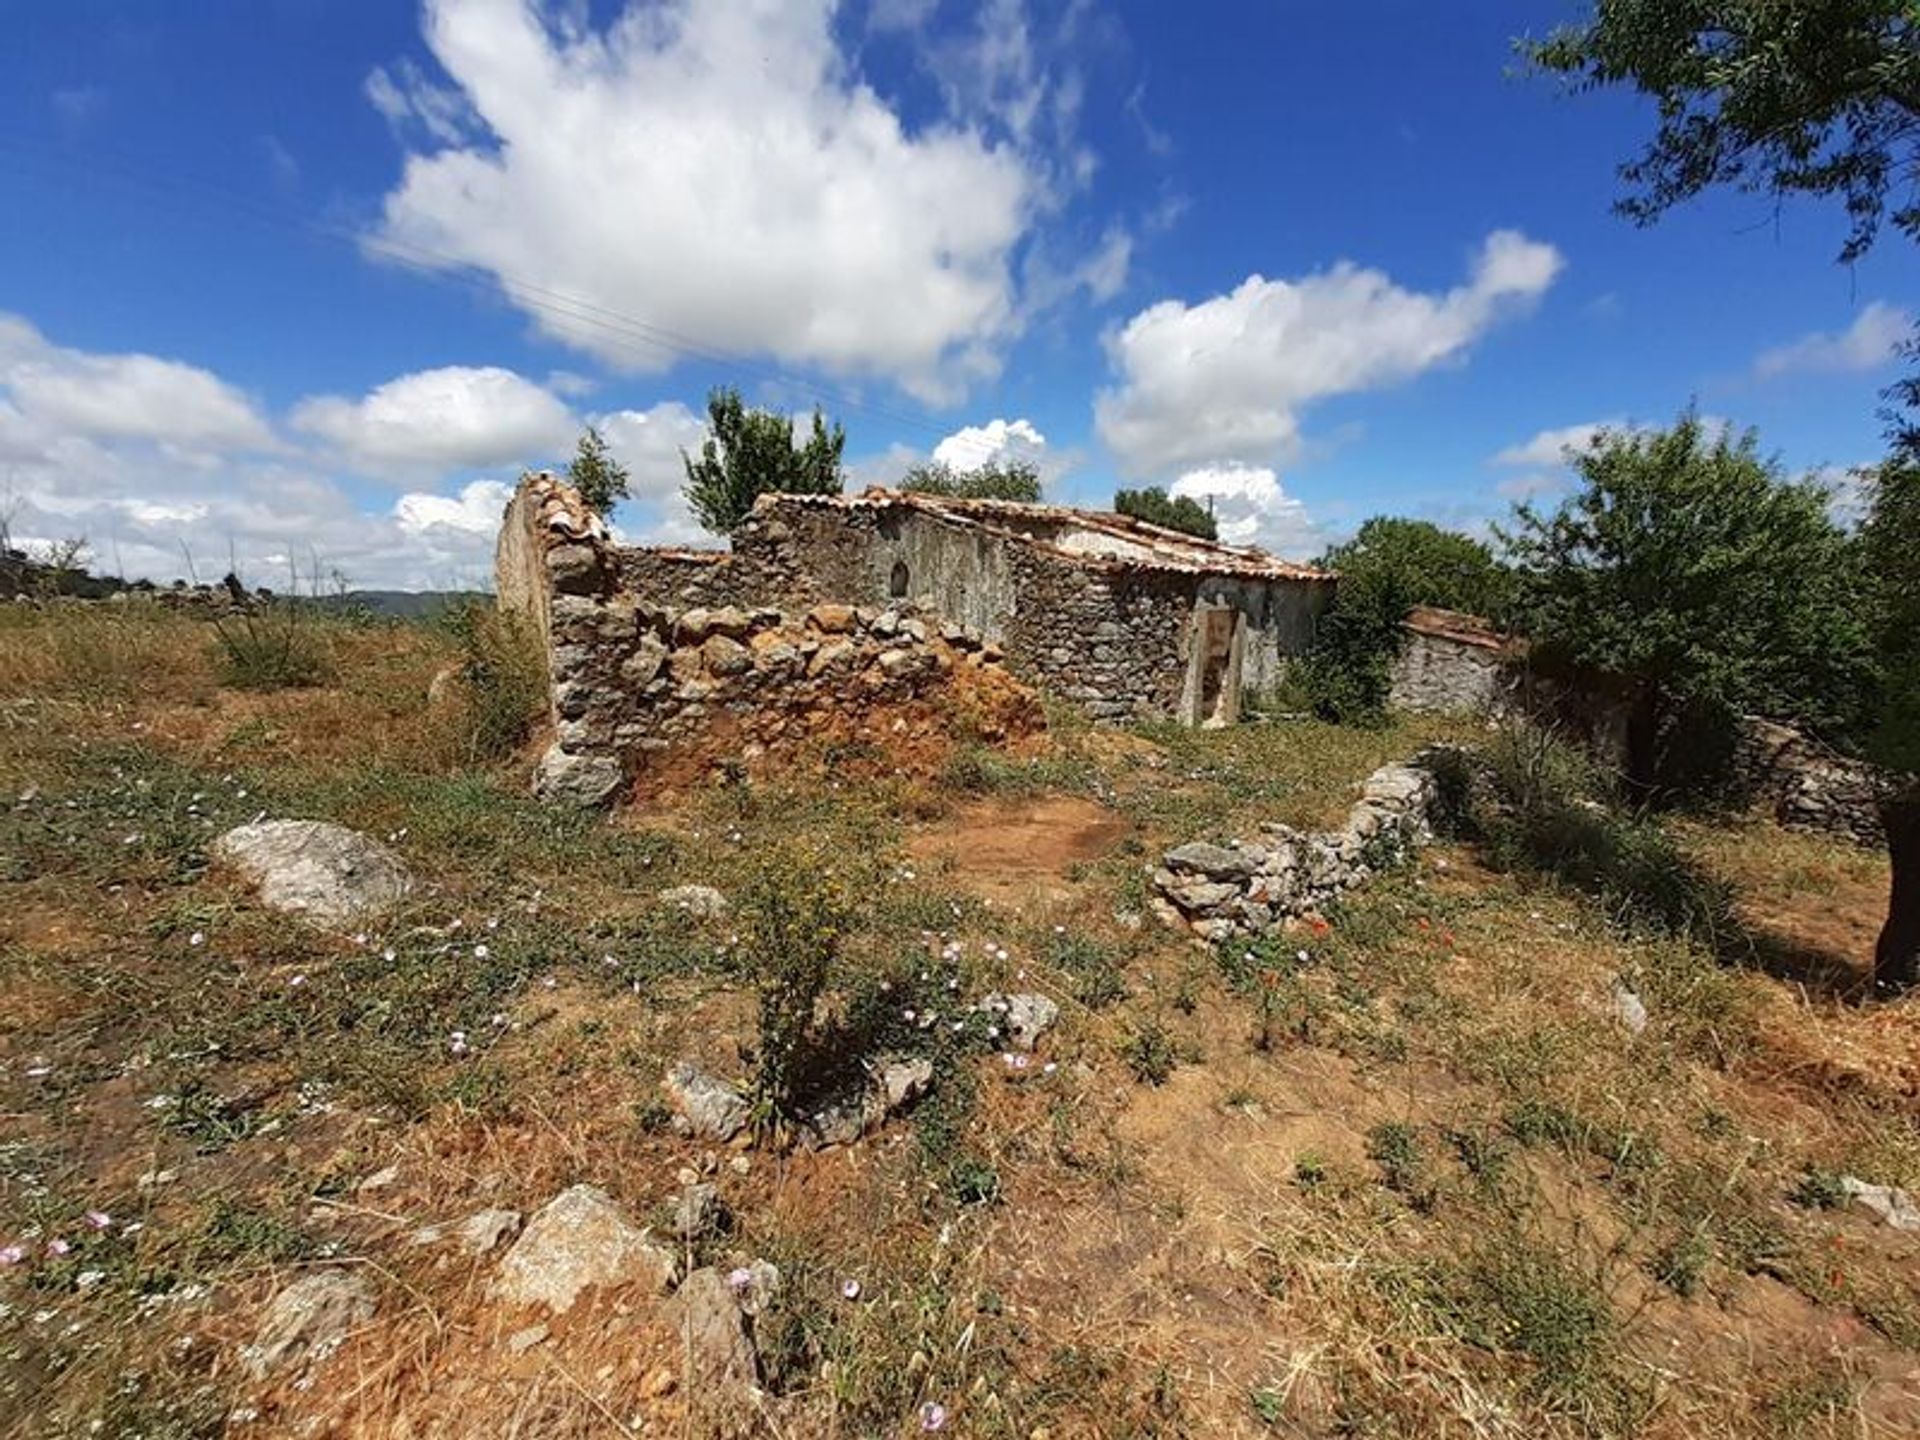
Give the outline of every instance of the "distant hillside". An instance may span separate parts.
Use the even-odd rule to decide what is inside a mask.
[[[427,618],[468,600],[490,598],[482,591],[438,591],[352,590],[335,597],[326,597],[325,603],[331,607],[348,610],[361,610],[384,618],[403,619]]]

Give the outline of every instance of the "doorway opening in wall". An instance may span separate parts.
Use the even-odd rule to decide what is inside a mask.
[[[908,567],[904,561],[896,560],[892,565],[889,576],[888,589],[890,597],[897,599],[907,597],[910,584],[910,575]]]
[[[1209,728],[1223,728],[1238,722],[1240,709],[1240,654],[1243,643],[1241,613],[1228,606],[1202,605],[1193,613],[1188,672],[1182,718],[1186,724]]]

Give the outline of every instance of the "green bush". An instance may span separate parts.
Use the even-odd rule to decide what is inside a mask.
[[[466,749],[472,761],[493,761],[511,755],[527,738],[543,712],[547,698],[547,676],[539,645],[525,619],[485,601],[471,600],[449,611],[445,622],[461,649],[459,674],[464,687]]]
[[[1716,948],[1734,931],[1731,889],[1703,873],[1652,818],[1619,809],[1608,776],[1582,751],[1530,726],[1511,726],[1500,731],[1477,763],[1453,758],[1440,762],[1441,818],[1459,838],[1477,841],[1495,867],[1554,876],[1594,897],[1617,924],[1626,930],[1685,936]]]

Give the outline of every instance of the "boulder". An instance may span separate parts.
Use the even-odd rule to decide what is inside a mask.
[[[857,658],[857,650],[853,643],[843,638],[824,645],[814,654],[807,666],[807,675],[813,677],[837,672],[850,668]]]
[[[750,1118],[748,1102],[738,1089],[689,1061],[682,1061],[669,1071],[663,1083],[668,1099],[678,1118],[678,1128],[692,1136],[720,1141],[729,1140],[746,1128]]]
[[[1202,841],[1185,844],[1167,852],[1163,861],[1170,870],[1195,873],[1214,880],[1239,881],[1251,877],[1257,867],[1258,858],[1242,850],[1234,849]]]
[[[820,604],[812,608],[807,618],[812,627],[824,634],[845,635],[855,628],[857,617],[854,607],[842,604]]]
[[[675,1205],[673,1220],[675,1232],[682,1241],[692,1243],[725,1229],[727,1221],[726,1207],[720,1199],[717,1186],[709,1182],[696,1182],[685,1187]]]
[[[241,826],[220,836],[213,846],[215,857],[236,870],[256,889],[262,903],[273,909],[302,916],[325,926],[339,926],[390,910],[406,897],[412,881],[400,859],[375,839],[338,825],[319,821],[275,820]]]
[[[1841,1177],[1841,1185],[1854,1205],[1891,1228],[1903,1231],[1920,1230],[1920,1206],[1908,1192],[1902,1189],[1869,1183],[1850,1175]]]
[[[493,1297],[509,1305],[543,1305],[556,1314],[568,1311],[586,1289],[637,1283],[662,1294],[670,1288],[676,1271],[675,1256],[634,1225],[605,1193],[583,1183],[560,1193],[536,1213],[502,1262],[493,1285]]]
[[[291,1367],[317,1364],[329,1356],[355,1328],[371,1318],[377,1308],[372,1288],[361,1274],[335,1268],[306,1275],[279,1293],[269,1305],[256,1339],[241,1352],[246,1372],[258,1382]]]
[[[656,898],[660,905],[678,909],[700,920],[712,920],[721,918],[727,913],[728,903],[723,893],[707,885],[689,884],[670,888],[660,892]]]
[[[703,652],[708,671],[715,676],[730,677],[751,671],[754,663],[752,654],[745,645],[725,634],[715,634],[704,643]]]
[[[546,751],[536,769],[533,782],[533,794],[541,801],[590,809],[606,805],[621,788],[625,778],[619,762],[611,756],[571,754],[554,745]]]
[[[1012,1048],[1024,1051],[1033,1051],[1039,1037],[1058,1020],[1059,1010],[1057,1003],[1043,995],[1032,993],[1001,995],[996,993],[987,996],[984,1003],[991,1009],[1004,1012],[1004,1029]]]

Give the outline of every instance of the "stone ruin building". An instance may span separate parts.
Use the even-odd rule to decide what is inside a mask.
[[[565,483],[544,472],[524,477],[508,507],[495,558],[501,604],[530,618],[550,658],[556,738],[538,781],[548,793],[599,802],[693,729],[713,725],[717,711],[756,736],[786,739],[819,686],[921,699],[952,678],[1004,675],[1078,704],[1097,720],[1168,719],[1191,725],[1226,725],[1238,718],[1243,697],[1277,684],[1288,661],[1305,653],[1335,585],[1331,574],[1103,512],[874,490],[851,496],[763,495],[723,552],[620,546]],[[997,681],[987,684],[997,724],[1021,724]]]

